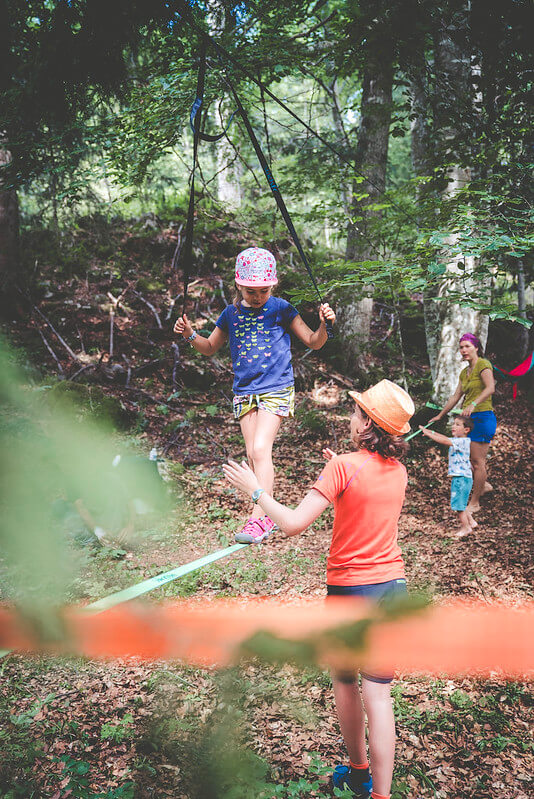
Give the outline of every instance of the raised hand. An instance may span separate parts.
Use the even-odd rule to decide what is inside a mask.
[[[223,464],[222,468],[226,478],[231,484],[246,494],[251,495],[257,489],[261,487],[255,474],[244,460],[240,464],[230,459],[227,464]]]
[[[334,451],[327,447],[326,447],[322,449],[322,454],[325,459],[329,461],[337,455]]]
[[[325,323],[329,321],[332,325],[335,321],[336,317],[335,313],[328,303],[322,303],[319,308],[319,317],[321,321]]]
[[[175,334],[176,333],[182,335],[185,339],[192,335],[193,329],[185,313],[183,316],[178,318],[175,323],[173,330]]]

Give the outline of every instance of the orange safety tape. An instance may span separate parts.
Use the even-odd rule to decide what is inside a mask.
[[[364,600],[349,598],[301,601],[294,603],[242,598],[234,600],[189,600],[155,606],[132,603],[111,609],[106,614],[88,615],[79,608],[66,608],[61,615],[68,635],[61,642],[43,643],[28,628],[28,623],[12,609],[0,608],[0,646],[23,652],[73,653],[93,658],[120,658],[132,656],[144,659],[178,659],[196,666],[223,666],[235,662],[243,645],[257,633],[265,632],[280,638],[313,643],[317,662],[344,668],[358,666],[375,673],[395,669],[407,672],[490,675],[496,672],[510,678],[531,676],[534,668],[534,602],[518,607],[495,604],[457,602],[448,606],[426,608],[396,620],[379,620],[368,629],[364,652],[344,651],[326,631],[378,615],[376,608]]]

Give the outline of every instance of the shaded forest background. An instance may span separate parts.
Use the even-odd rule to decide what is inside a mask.
[[[237,239],[227,235],[218,251],[209,252],[200,244],[203,231],[233,223],[243,242],[269,246],[282,257],[283,290],[296,301],[316,299],[278,213],[239,116],[233,118],[232,85],[241,97],[309,254],[322,291],[339,307],[339,335],[347,374],[365,374],[375,341],[370,332],[375,313],[390,315],[396,349],[404,357],[403,322],[419,308],[435,397],[443,400],[455,383],[459,361],[454,347],[458,334],[469,328],[486,341],[489,320],[512,319],[511,351],[504,367],[517,365],[528,353],[529,285],[532,279],[529,85],[533,75],[528,34],[531,10],[526,2],[469,3],[404,0],[377,2],[330,2],[274,4],[115,3],[112,10],[99,3],[10,3],[5,6],[2,85],[4,115],[0,225],[0,275],[7,309],[29,310],[23,298],[38,297],[42,259],[56,262],[60,272],[85,278],[86,254],[80,251],[81,232],[95,220],[95,231],[126,217],[155,214],[176,233],[174,253],[159,254],[150,265],[162,289],[177,297],[184,265],[193,276],[214,271],[230,289]],[[200,142],[193,253],[185,265],[181,256],[192,152],[189,120],[201,43],[207,47],[207,73],[201,127],[209,135],[228,128],[217,144]],[[109,271],[121,279],[126,265],[105,236],[95,244]]]

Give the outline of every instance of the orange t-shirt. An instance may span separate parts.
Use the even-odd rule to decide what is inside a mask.
[[[331,585],[361,585],[385,582],[405,576],[401,551],[397,542],[399,518],[404,500],[407,481],[406,468],[397,460],[384,458],[376,453],[361,450],[357,452],[337,456],[330,460],[313,486],[317,490],[333,503],[335,512],[332,539],[327,564],[327,583]]]

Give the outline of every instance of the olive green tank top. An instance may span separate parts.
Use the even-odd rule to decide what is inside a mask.
[[[490,361],[484,358],[479,357],[472,371],[469,375],[467,366],[460,374],[460,382],[464,397],[462,408],[466,407],[471,403],[476,400],[485,387],[481,377],[481,372],[485,369],[493,369]],[[487,411],[493,410],[492,397],[490,396],[481,403],[476,406],[474,412]]]

